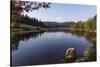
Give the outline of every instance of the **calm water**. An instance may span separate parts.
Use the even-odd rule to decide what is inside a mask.
[[[12,65],[30,65],[45,64],[63,63],[66,63],[65,57],[65,53],[68,48],[75,48],[77,57],[78,58],[76,59],[81,58],[83,57],[83,53],[85,49],[90,47],[91,42],[89,42],[87,38],[84,36],[73,34],[74,33],[67,31],[69,32],[65,31],[67,32],[63,31],[49,31],[45,32],[41,32],[35,33],[30,32],[21,34],[14,34],[12,38],[12,45],[11,49],[12,48],[11,52],[12,56]]]

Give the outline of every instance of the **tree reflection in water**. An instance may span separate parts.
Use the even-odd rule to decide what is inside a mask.
[[[77,31],[71,31],[73,35],[75,35],[81,37],[85,37],[87,41],[89,41],[91,44],[90,43],[91,47],[90,48],[86,48],[84,51],[84,61],[90,61],[88,62],[92,61],[96,61],[96,33],[91,32]]]
[[[61,31],[67,33],[68,32],[72,33],[72,34],[77,36],[80,37],[85,37],[87,41],[89,41],[91,44],[91,48],[86,48],[84,51],[84,60],[87,61],[96,61],[96,33],[86,32],[82,31],[78,31],[64,30],[59,30],[55,29],[57,30],[52,30],[44,31],[47,32],[57,32]],[[21,41],[27,41],[31,38],[36,38],[42,35],[44,32],[31,32],[27,32],[29,33],[20,33],[22,34],[19,33],[15,34],[17,33],[13,33],[12,32],[13,36],[11,36],[11,51],[19,49],[18,48],[20,40]],[[92,55],[91,56],[91,54],[92,54]],[[91,58],[92,58],[92,59],[91,60]]]
[[[28,39],[33,38],[37,38],[37,37],[42,35],[44,32],[29,32],[25,33],[20,33],[22,34],[18,33],[12,33],[13,36],[11,36],[11,52],[13,50],[17,50],[19,45],[19,42],[22,41],[28,41]]]

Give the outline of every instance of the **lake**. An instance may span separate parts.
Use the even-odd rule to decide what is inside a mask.
[[[66,30],[67,31],[62,30],[58,31],[60,30],[49,30],[51,31],[37,32],[34,33],[34,32],[21,33],[13,34],[14,35],[10,38],[12,39],[11,46],[11,57],[12,65],[15,66],[32,65],[49,64],[63,63],[67,63],[65,57],[65,53],[68,48],[75,48],[76,52],[76,58],[79,59],[83,57],[84,50],[91,47],[92,43],[89,39],[91,38],[91,36],[88,32],[88,36],[86,33],[75,32],[71,32]]]

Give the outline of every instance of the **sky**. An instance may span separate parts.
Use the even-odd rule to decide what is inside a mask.
[[[35,18],[33,17],[37,18],[42,21],[52,21],[61,22],[72,21],[76,21],[74,22],[82,20],[83,21],[88,19],[94,16],[95,14],[96,16],[96,5],[85,5],[73,4],[69,4],[55,3],[51,3],[50,6],[50,8],[46,9],[40,8],[39,10],[35,10],[31,12],[27,13],[24,14],[26,14],[30,17],[31,17]]]

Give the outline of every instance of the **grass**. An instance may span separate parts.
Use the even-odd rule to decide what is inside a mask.
[[[39,32],[44,30],[48,30],[47,29],[42,27],[29,25],[25,24],[22,24],[20,23],[18,28],[16,28],[12,27],[11,30],[13,32],[14,32],[18,33],[16,32],[20,33],[21,31],[21,33],[30,31],[35,32]]]

